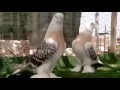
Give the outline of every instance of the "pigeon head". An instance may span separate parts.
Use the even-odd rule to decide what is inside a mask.
[[[87,31],[92,33],[93,32],[93,28],[94,30],[96,26],[95,23],[90,21],[91,22],[88,22],[85,24],[86,28]]]
[[[51,32],[52,31],[63,31],[63,25],[64,15],[61,13],[55,13],[50,23],[47,31],[49,32],[47,34]]]
[[[84,31],[89,33],[93,33],[93,31],[96,27],[96,24],[92,21],[88,21],[90,22],[86,22],[79,30],[79,32],[80,32]]]
[[[51,25],[62,24],[64,19],[64,15],[61,13],[55,13],[54,16],[53,16],[51,21],[49,25]]]
[[[45,37],[46,38],[52,35],[52,33],[57,32],[63,33],[63,27],[64,15],[61,13],[55,13],[50,23],[49,24],[48,29],[47,27],[47,31]]]
[[[53,16],[59,21],[63,21],[64,17],[65,16],[61,13],[57,13]]]
[[[51,23],[53,23],[56,24],[54,23],[58,24],[62,24],[64,19],[64,15],[61,13],[56,13],[53,17]]]

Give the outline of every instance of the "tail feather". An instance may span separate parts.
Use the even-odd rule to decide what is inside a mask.
[[[29,77],[34,73],[36,73],[32,71],[34,70],[30,67],[30,64],[28,64],[26,65],[21,68],[14,71],[11,75],[7,75],[6,78],[15,78],[17,77],[20,78],[18,77],[22,78],[26,77],[24,78]]]
[[[102,63],[98,63],[100,62],[96,63],[92,65],[90,65],[96,69],[100,67],[104,67],[104,64]]]

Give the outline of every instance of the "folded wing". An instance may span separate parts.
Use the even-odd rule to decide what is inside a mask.
[[[43,63],[47,61],[53,56],[57,49],[57,47],[56,43],[54,43],[43,41],[39,47],[38,47],[36,51],[31,58],[30,63],[31,61],[32,66],[36,67],[41,65]]]
[[[91,42],[87,42],[85,45],[85,51],[89,58],[91,58],[91,60],[97,60],[97,55],[93,47],[93,44]]]

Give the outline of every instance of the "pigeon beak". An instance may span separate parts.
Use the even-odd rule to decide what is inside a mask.
[[[59,22],[63,20],[58,18],[57,19]]]
[[[62,19],[55,16],[56,18],[59,22],[63,20]]]

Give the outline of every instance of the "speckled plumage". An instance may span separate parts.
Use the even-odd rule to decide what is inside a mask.
[[[37,49],[33,56],[31,57],[30,62],[31,63],[33,67],[37,67],[44,63],[52,57],[52,54],[53,56],[56,51],[57,47],[54,43],[46,43],[44,40],[39,47]]]
[[[89,56],[91,60],[97,60],[97,55],[94,49],[92,43],[91,46],[87,47],[86,46],[85,44],[85,49],[86,53],[88,56],[88,58]]]

